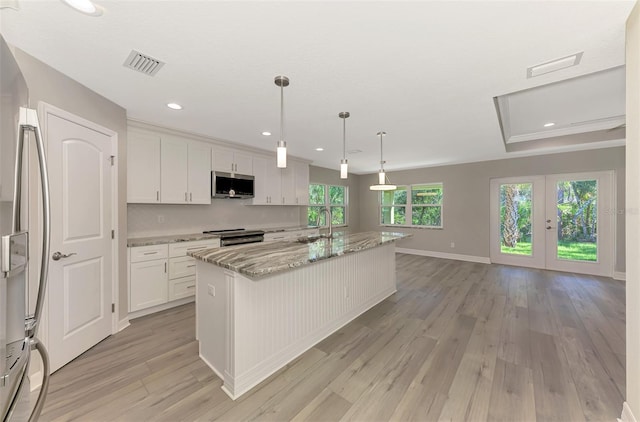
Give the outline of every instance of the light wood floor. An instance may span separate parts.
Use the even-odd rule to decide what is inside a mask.
[[[495,265],[478,264],[399,254],[397,261],[398,292],[315,347],[234,403],[220,390],[221,382],[198,358],[194,330],[194,305],[188,305],[133,321],[131,327],[102,342],[53,375],[42,420],[120,421],[263,420],[352,420],[367,421],[406,420],[527,421],[542,420],[575,421],[586,420],[611,421],[620,416],[625,390],[625,291],[622,283],[602,278]]]

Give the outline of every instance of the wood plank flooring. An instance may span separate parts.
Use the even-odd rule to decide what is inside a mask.
[[[235,402],[222,393],[220,380],[198,357],[198,347],[194,337],[194,305],[187,305],[132,321],[132,326],[100,343],[53,375],[42,421],[204,421],[209,420],[338,421],[406,421],[612,421],[620,415],[625,394],[625,284],[604,278],[496,265],[489,265],[397,254],[398,292],[313,348]]]

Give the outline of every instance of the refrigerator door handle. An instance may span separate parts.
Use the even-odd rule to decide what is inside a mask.
[[[43,368],[42,367],[43,374],[43,378],[39,393],[28,421],[31,422],[35,422],[38,420],[44,405],[46,396],[48,389],[50,377],[50,371],[49,356],[45,347],[37,337],[33,337],[31,340],[31,350],[37,350],[40,355],[41,355]]]
[[[27,333],[30,338],[35,336],[41,316],[47,282],[50,247],[50,195],[48,175],[43,139],[36,110],[22,107],[20,109],[20,138],[18,146],[21,148],[24,142],[24,135],[26,131],[30,131],[34,133],[39,166],[42,192],[43,219],[42,222],[42,250],[40,274],[36,305],[34,314],[29,320],[27,324]],[[14,206],[14,210],[20,211],[20,196],[18,196]],[[19,223],[19,213],[17,217],[14,211],[14,230],[16,219]],[[20,168],[21,166],[21,151],[20,154]]]

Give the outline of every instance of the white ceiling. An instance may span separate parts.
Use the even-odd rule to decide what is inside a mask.
[[[362,149],[361,153],[349,156],[350,170],[356,173],[374,172],[379,166],[378,130],[385,130],[385,157],[388,170],[511,157],[505,150],[492,97],[624,65],[624,24],[635,0],[579,1],[349,1],[96,1],[106,9],[103,17],[84,16],[58,1],[20,1],[20,10],[0,10],[0,31],[7,41],[127,109],[130,118],[274,151],[279,131],[279,89],[272,81],[279,73],[291,78],[291,85],[284,90],[286,138],[291,154],[312,160],[316,165],[338,169],[342,151],[342,122],[337,113],[348,110],[352,115],[347,121],[347,149]],[[133,48],[167,63],[153,78],[121,66]],[[580,65],[527,80],[526,68],[583,51]],[[620,140],[539,150],[534,153],[620,144]],[[177,113],[164,106],[172,100],[185,106]],[[260,135],[265,129],[275,134],[269,138]]]

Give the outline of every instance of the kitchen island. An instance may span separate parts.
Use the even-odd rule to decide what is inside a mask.
[[[396,291],[395,264],[395,241],[408,236],[402,233],[380,232],[333,235],[333,239],[324,238],[260,243],[234,247],[203,250],[190,253],[196,260],[196,335],[200,346],[200,356],[224,382],[223,389],[231,398],[235,399],[331,334]]]

